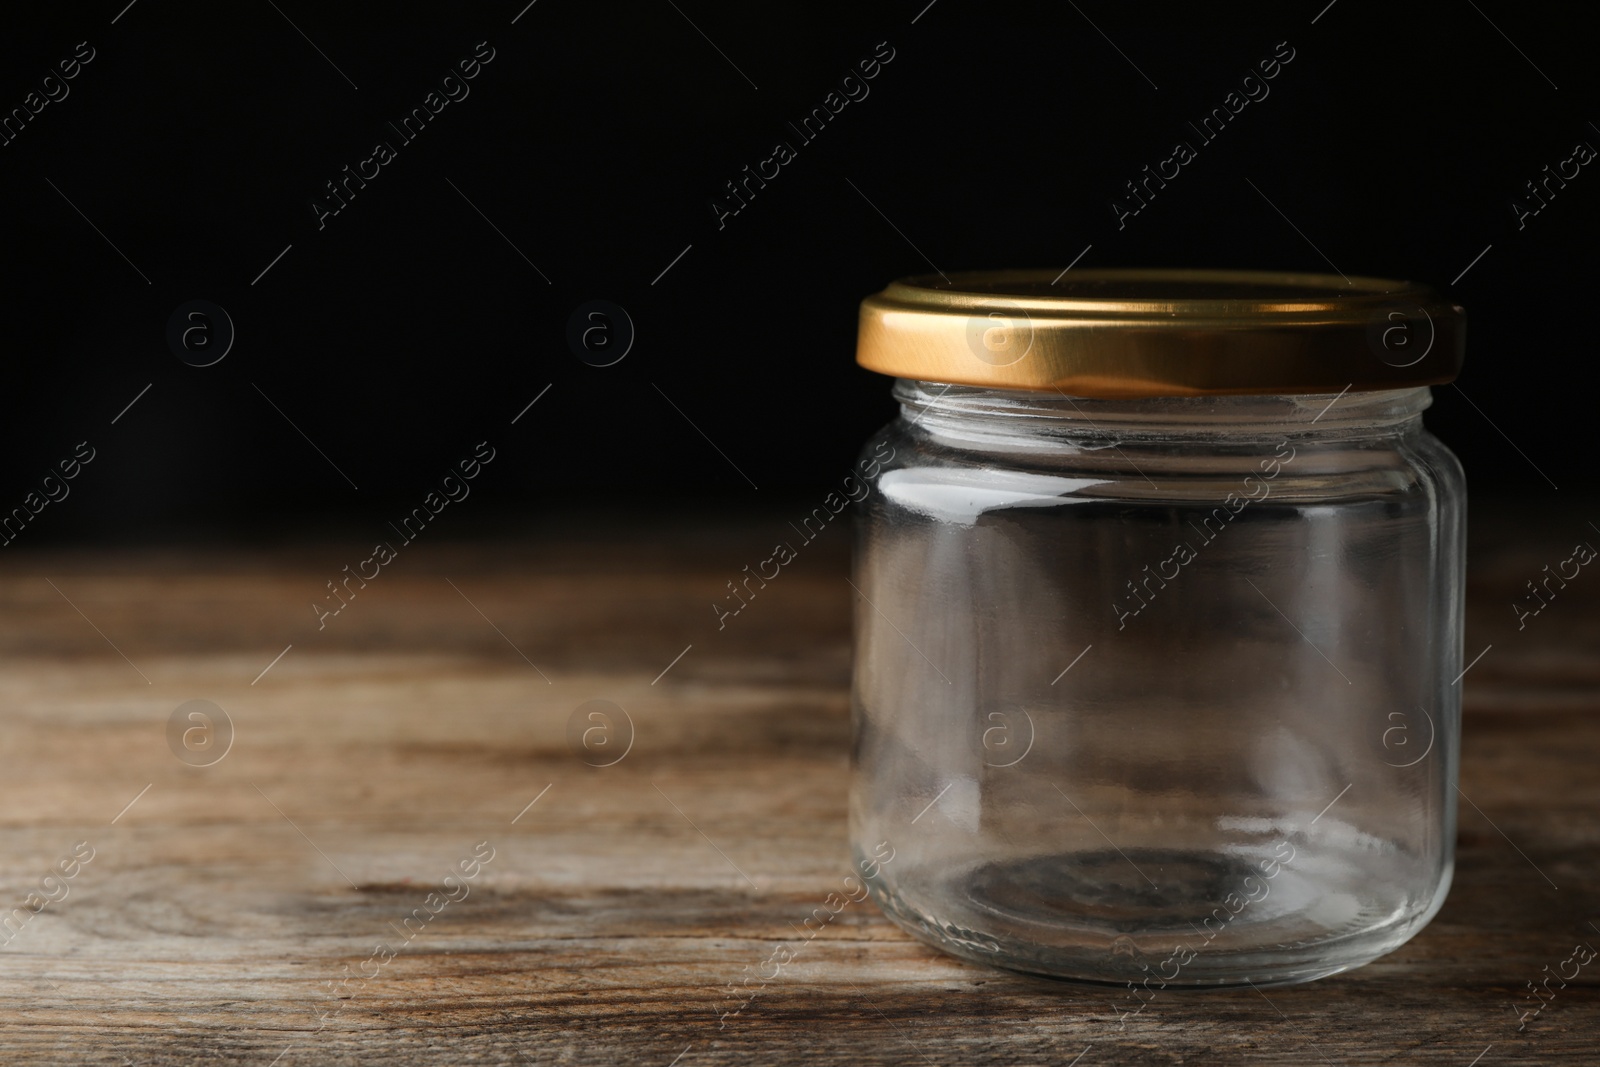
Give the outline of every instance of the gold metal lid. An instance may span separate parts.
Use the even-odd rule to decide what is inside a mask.
[[[1206,270],[1107,270],[977,272],[907,278],[862,302],[856,362],[868,369],[903,378],[1023,390],[1059,390],[1074,396],[1113,397],[1328,393],[1401,388],[1449,382],[1458,375],[1464,356],[1465,310],[1425,287],[1404,281],[1332,275]]]

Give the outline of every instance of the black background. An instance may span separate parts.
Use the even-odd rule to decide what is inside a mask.
[[[1164,7],[909,0],[890,4],[579,3],[574,0],[419,6],[111,1],[8,16],[0,51],[0,108],[10,111],[83,40],[97,55],[0,155],[7,268],[0,510],[10,509],[83,439],[98,458],[24,533],[28,543],[293,534],[326,522],[372,525],[413,504],[482,439],[499,451],[475,497],[474,520],[549,512],[582,500],[646,517],[655,508],[759,504],[824,491],[849,465],[861,440],[893,414],[887,381],[852,364],[856,302],[899,275],[986,267],[1079,265],[1246,267],[1371,274],[1432,282],[1469,309],[1469,346],[1461,388],[1439,388],[1428,423],[1463,459],[1473,488],[1542,496],[1592,490],[1593,241],[1600,184],[1590,165],[1520,231],[1510,203],[1581,140],[1599,146],[1591,37],[1559,4],[1389,5],[1367,0]],[[1145,164],[1154,164],[1283,40],[1296,56],[1215,142],[1121,231],[1109,203]],[[353,166],[481,40],[496,52],[469,89],[319,231],[311,203],[346,164]],[[192,298],[224,306],[238,330],[228,358],[206,369],[184,365],[164,340],[168,315]],[[623,362],[599,369],[577,360],[564,338],[572,310],[596,298],[626,307],[638,336]],[[811,145],[788,129],[885,41],[895,56]],[[710,200],[783,139],[799,157],[720,230]]]

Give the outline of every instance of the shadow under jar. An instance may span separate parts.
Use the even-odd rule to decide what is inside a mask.
[[[969,275],[904,281],[863,303],[858,362],[894,376],[902,414],[867,444],[863,469],[875,472],[857,531],[851,840],[873,896],[889,917],[917,937],[965,959],[1044,976],[1157,987],[1302,982],[1363,964],[1402,945],[1438,912],[1453,874],[1462,645],[1465,484],[1457,459],[1421,425],[1431,384],[1452,380],[1462,363],[1463,311],[1409,283],[1306,275],[1111,271]]]

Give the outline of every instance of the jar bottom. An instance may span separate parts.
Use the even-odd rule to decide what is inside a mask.
[[[1442,903],[1450,881],[1448,870],[1431,899],[1417,900],[1368,864],[1339,868],[1321,864],[1314,877],[1284,866],[1266,884],[1256,857],[1214,851],[1146,848],[1044,854],[951,866],[905,867],[869,883],[874,900],[891,920],[917,938],[957,957],[1015,972],[1054,979],[1155,988],[1297,984],[1351,969],[1393,951],[1423,927]],[[1255,900],[1244,899],[1240,886],[1271,888]]]

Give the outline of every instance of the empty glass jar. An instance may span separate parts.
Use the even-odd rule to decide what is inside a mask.
[[[1359,965],[1398,947],[1440,908],[1452,876],[1462,649],[1465,484],[1458,462],[1420,423],[1433,384],[1453,379],[1462,361],[1463,311],[1420,287],[1374,279],[1220,272],[1074,272],[1061,276],[1013,272],[904,280],[863,303],[858,362],[893,376],[902,414],[866,446],[877,472],[858,525],[852,841],[862,863],[886,840],[895,855],[867,884],[884,912],[912,934],[962,958],[1038,974],[1124,984],[1124,1018],[1164,986],[1301,982]]]

